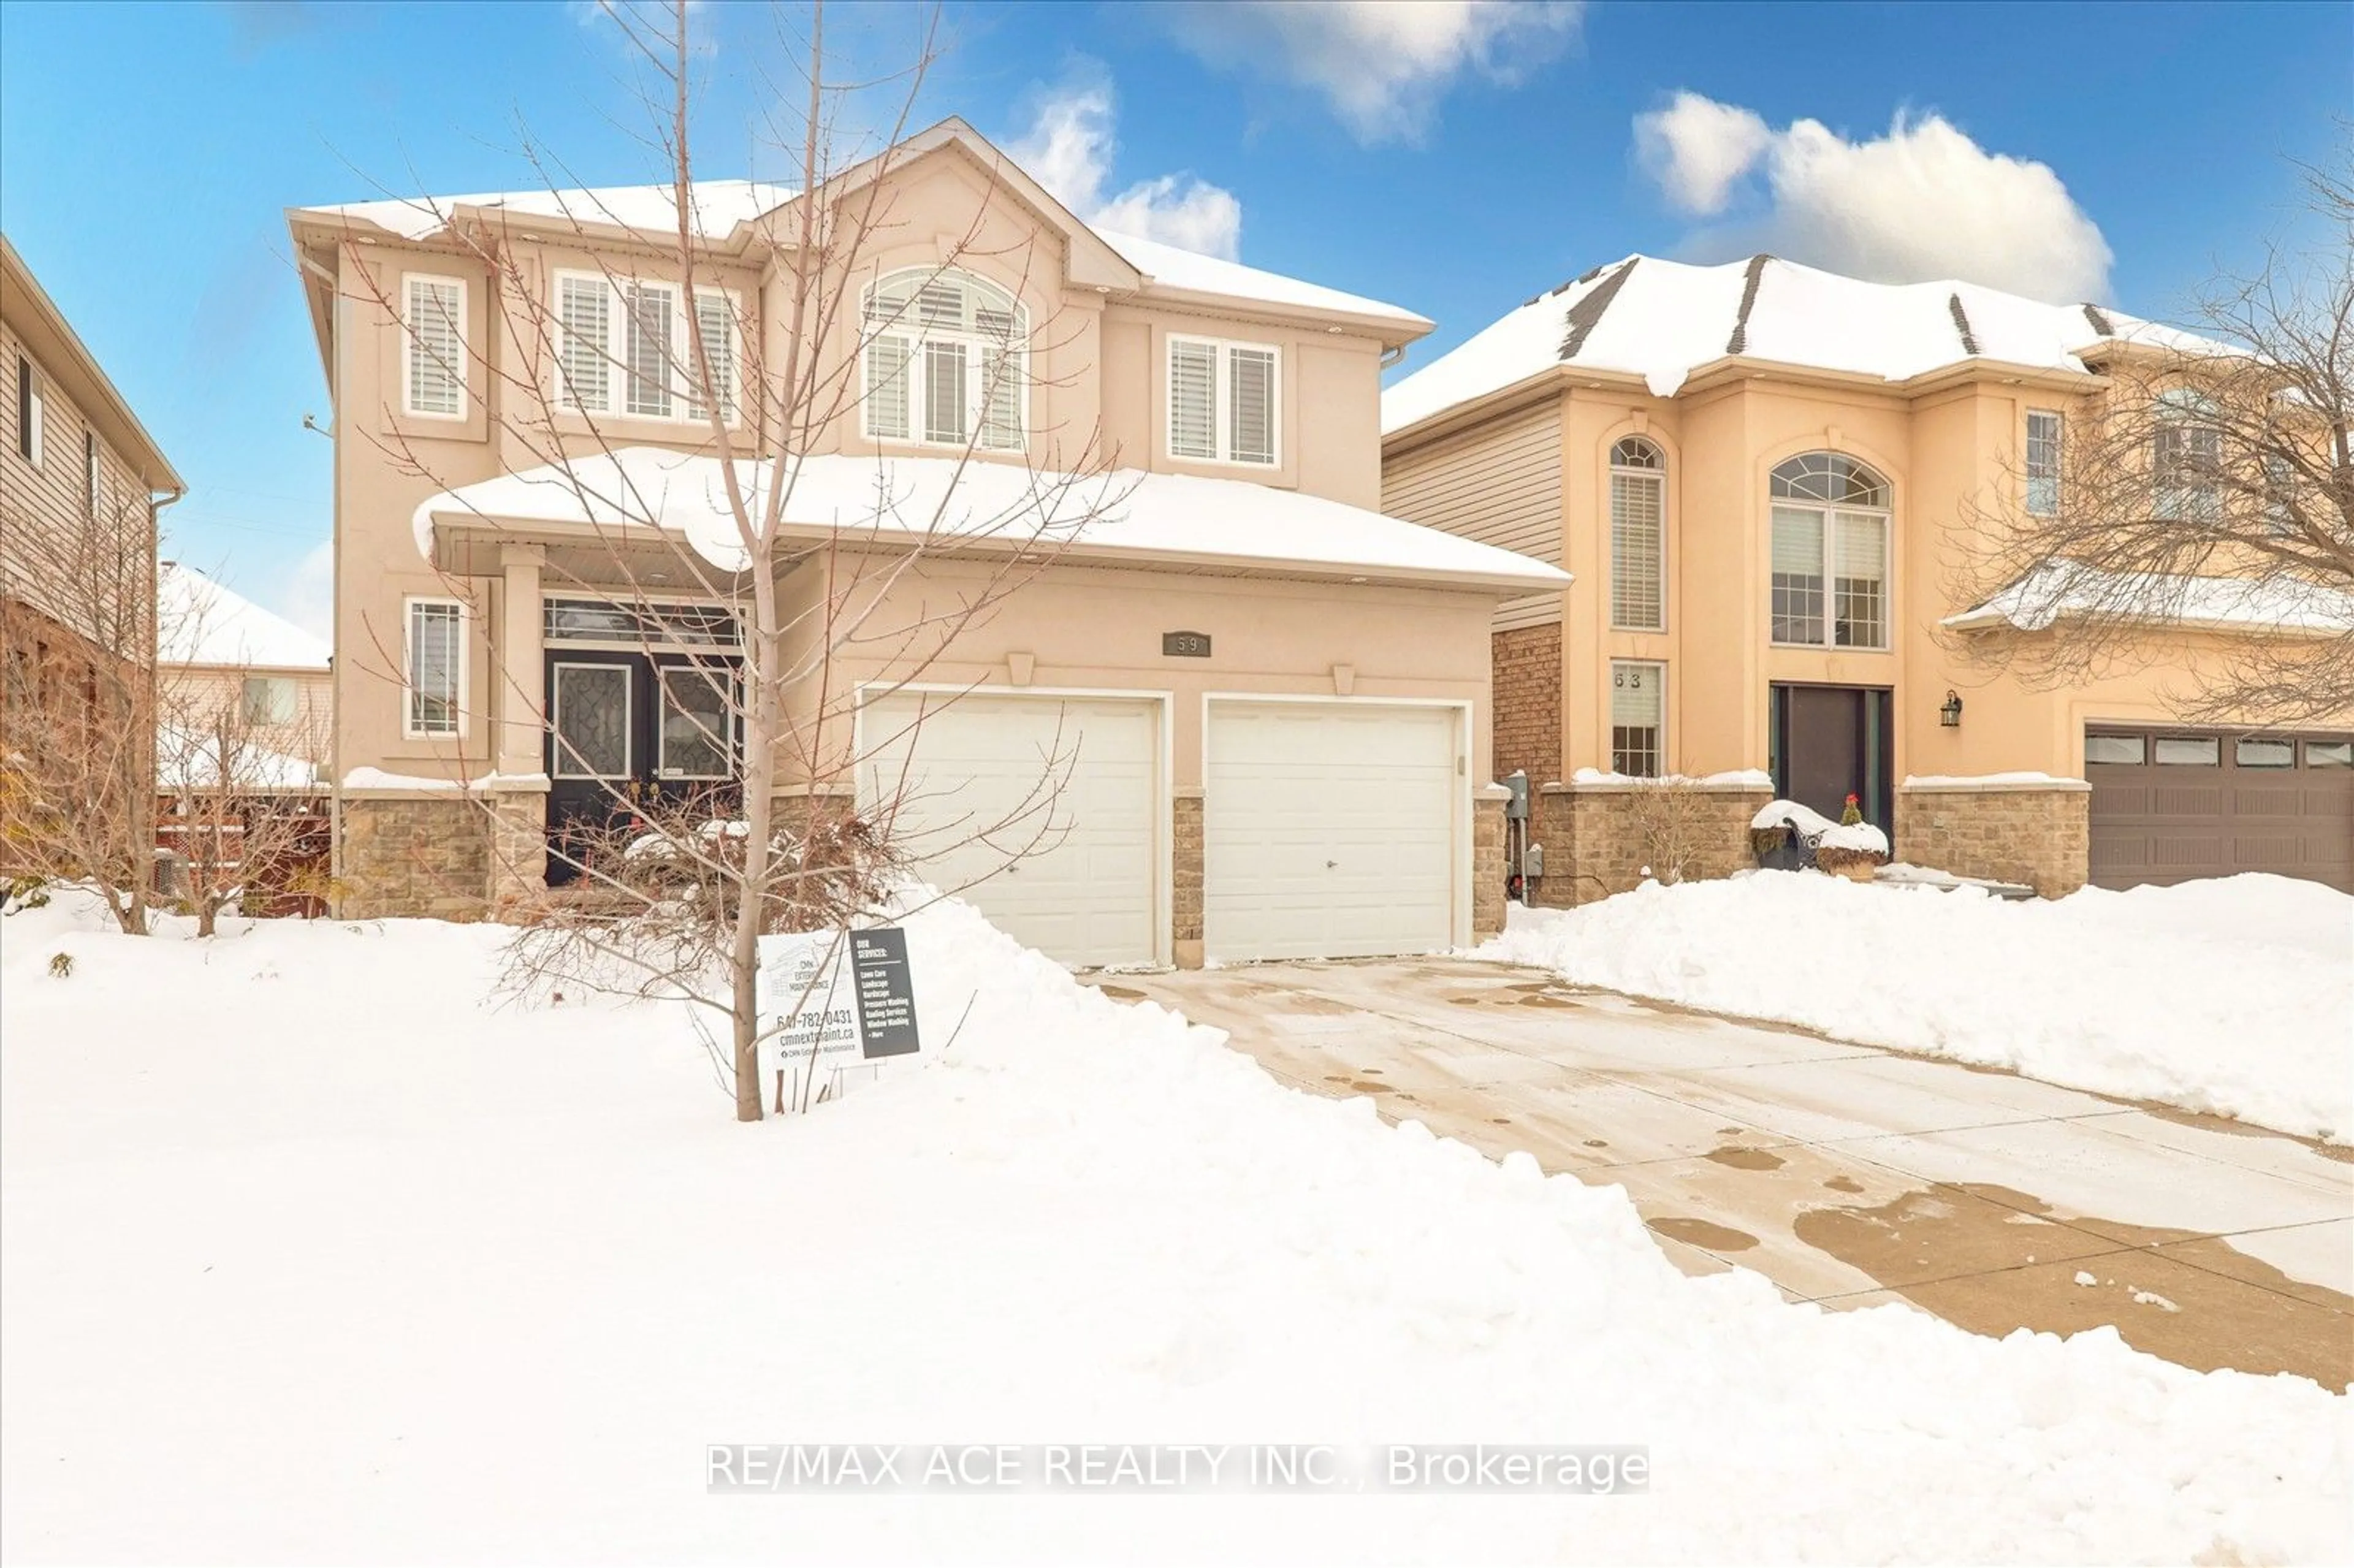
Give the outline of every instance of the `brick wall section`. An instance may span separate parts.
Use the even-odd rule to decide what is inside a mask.
[[[453,796],[445,798],[346,799],[338,803],[341,868],[334,909],[339,918],[359,919],[396,916],[432,916],[461,920],[475,920],[484,916],[490,858],[490,815],[478,800]]]
[[[1204,931],[1204,800],[1199,791],[1177,793],[1172,801],[1172,938],[1176,961],[1189,967],[1199,966]]]
[[[1749,839],[1750,821],[1772,798],[1770,789],[1745,786],[1677,783],[1656,785],[1565,785],[1542,790],[1532,840],[1543,844],[1546,875],[1536,888],[1535,903],[1555,908],[1594,901],[1638,886],[1647,866],[1659,880],[1668,880],[1671,860],[1680,858],[1681,881],[1724,876],[1755,863]]]
[[[508,790],[493,795],[486,800],[486,897],[491,916],[504,921],[519,920],[546,895],[546,795],[540,791]]]
[[[1558,623],[1492,633],[1492,779],[1500,780],[1517,769],[1525,770],[1532,787],[1556,779],[1562,768],[1562,632]]]
[[[1473,845],[1472,939],[1475,944],[1502,931],[1506,910],[1506,805],[1510,792],[1499,788],[1484,788],[1477,792],[1473,805]]]
[[[2026,884],[2046,897],[2062,896],[2085,885],[2089,872],[2089,787],[2078,781],[2040,786],[1903,786],[1897,791],[1895,859],[1955,874]]]

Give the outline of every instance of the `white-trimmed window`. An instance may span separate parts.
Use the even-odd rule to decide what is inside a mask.
[[[1771,640],[1775,644],[1884,649],[1888,644],[1890,490],[1886,481],[1863,463],[1841,454],[1817,450],[1778,464],[1770,477]]]
[[[241,709],[243,722],[249,726],[284,726],[295,720],[298,698],[297,683],[290,676],[248,675],[242,681]]]
[[[2219,481],[2221,465],[2221,437],[2214,401],[2196,390],[2179,388],[2158,394],[2154,410],[2153,454],[2153,516],[2165,520],[2209,522],[2221,521],[2222,498]]]
[[[1650,662],[1614,661],[1611,664],[1611,753],[1613,772],[1636,778],[1658,778],[1664,769],[1665,663]]]
[[[1280,349],[1274,345],[1172,335],[1167,341],[1168,450],[1172,459],[1270,467],[1279,462]]]
[[[977,276],[952,270],[914,268],[891,274],[867,288],[863,301],[862,431],[869,439],[1000,451],[1023,451],[1028,447],[1028,313],[1010,292]]]
[[[557,330],[557,389],[560,407],[576,411],[661,420],[701,421],[706,417],[700,395],[703,383],[693,333],[699,329],[725,422],[735,424],[739,398],[737,300],[732,291],[716,287],[695,290],[695,320],[690,326],[677,283],[608,277],[602,273],[561,271],[555,275]]]
[[[1612,450],[1609,484],[1611,542],[1611,622],[1614,629],[1655,631],[1666,630],[1665,572],[1665,465],[1659,448],[1647,439],[1633,436],[1617,441]]]
[[[465,607],[460,600],[414,598],[406,600],[406,665],[404,734],[408,738],[458,736],[464,733],[462,703],[467,662]]]
[[[410,273],[405,282],[404,408],[408,415],[448,418],[463,418],[467,376],[465,334],[466,283],[460,279]]]
[[[2060,509],[2062,444],[2062,416],[2053,410],[2030,409],[2026,416],[2025,446],[2026,466],[2026,509],[2031,515],[2056,516]]]
[[[20,354],[16,358],[17,399],[16,440],[21,456],[37,468],[42,463],[45,404],[39,376],[28,357]]]

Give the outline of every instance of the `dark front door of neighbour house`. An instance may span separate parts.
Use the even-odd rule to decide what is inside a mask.
[[[690,803],[716,816],[734,814],[741,726],[737,722],[737,659],[713,652],[635,652],[550,645],[545,658],[547,727],[546,764],[549,779],[547,883],[557,887],[574,881],[599,849],[614,850],[631,821],[666,804]]]
[[[1776,794],[1838,821],[1849,794],[1855,794],[1864,820],[1893,834],[1893,785],[1892,692],[1884,688],[1776,683],[1769,687],[1769,754]]]

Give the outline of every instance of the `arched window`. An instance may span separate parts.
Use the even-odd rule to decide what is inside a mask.
[[[1027,310],[1006,291],[980,278],[954,270],[915,268],[895,272],[869,287],[864,298],[863,431],[873,439],[1018,452],[1027,448]]]
[[[2219,522],[2222,507],[2219,477],[2221,465],[2221,440],[2214,400],[2193,389],[2177,388],[2158,395],[2153,411],[2153,516],[2167,520]]]
[[[1888,646],[1890,487],[1871,467],[1838,452],[1816,451],[1791,458],[1776,468],[1770,476],[1771,533],[1771,639],[1776,644],[1878,649]]]
[[[1655,631],[1666,629],[1664,577],[1665,465],[1659,448],[1642,437],[1629,437],[1617,441],[1612,450],[1609,494],[1611,539],[1611,623],[1614,629]]]

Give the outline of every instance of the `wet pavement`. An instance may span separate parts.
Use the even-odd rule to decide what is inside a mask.
[[[1840,1308],[1903,1300],[1979,1333],[2114,1326],[2129,1343],[2192,1368],[2297,1372],[2340,1390],[2354,1383],[2354,1167],[2345,1150],[2031,1080],[1568,986],[1541,971],[1445,958],[1099,976],[1108,995],[1155,1001],[1223,1030],[1280,1079],[1320,1095],[1370,1095],[1389,1119],[1413,1119],[1496,1156],[1524,1149],[1546,1170],[1625,1188],[1670,1257],[1695,1275],[1739,1266],[1763,1273],[1789,1297]]]

